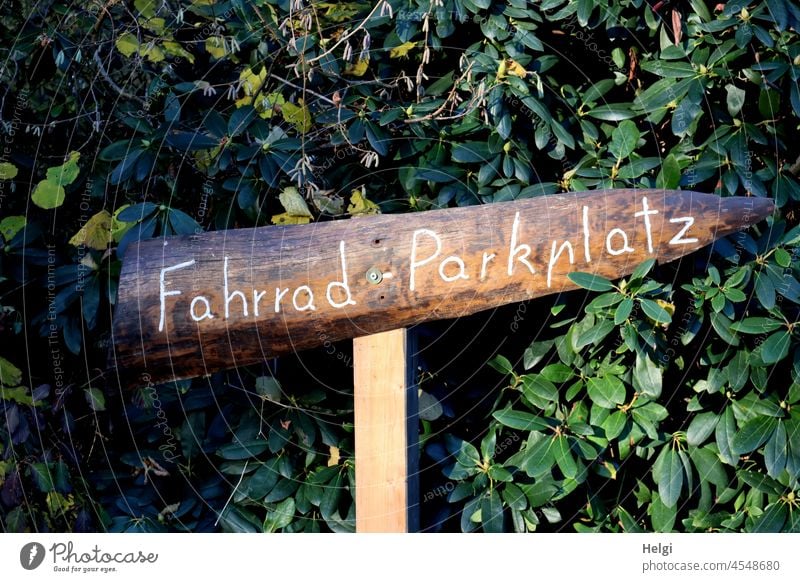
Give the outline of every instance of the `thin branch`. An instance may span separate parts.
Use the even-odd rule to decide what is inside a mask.
[[[329,55],[339,46],[354,36],[357,32],[365,27],[367,23],[384,4],[383,0],[377,2],[375,6],[363,21],[362,21],[350,32],[343,36],[335,43],[331,47],[312,59],[305,61],[308,65],[316,62]]]
[[[145,100],[137,96],[127,92],[115,82],[113,81],[104,67],[98,52],[94,51],[94,60],[97,65],[100,74],[111,87],[121,96],[135,101],[139,103],[144,107],[146,104]]]
[[[326,97],[325,96],[307,88],[298,85],[288,80],[273,73],[270,73],[270,76],[274,78],[278,81],[295,89],[303,92],[308,93],[336,107],[338,107],[336,103],[332,100]]]
[[[249,460],[247,460],[244,466],[238,482],[237,483],[223,507],[219,513],[214,525],[217,526],[225,510],[230,503],[242,481],[248,466]]]

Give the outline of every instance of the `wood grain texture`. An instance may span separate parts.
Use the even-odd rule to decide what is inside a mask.
[[[409,531],[408,509],[410,504],[408,482],[408,462],[410,439],[417,439],[417,430],[407,432],[407,396],[410,359],[406,329],[399,329],[354,339],[354,359],[354,408],[356,487],[355,497],[356,509],[356,528],[359,533],[396,533]]]
[[[758,198],[724,198],[691,192],[637,189],[564,194],[482,206],[359,218],[298,226],[275,226],[148,240],[129,247],[124,260],[113,327],[112,366],[117,366],[128,384],[197,376],[309,348],[330,341],[367,335],[436,319],[455,318],[502,305],[575,288],[566,275],[574,271],[592,272],[614,280],[631,272],[642,260],[672,261],[737,230],[753,225],[772,212],[772,201]],[[367,280],[377,272],[381,282]]]

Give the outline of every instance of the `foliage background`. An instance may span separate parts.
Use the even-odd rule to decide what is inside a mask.
[[[0,298],[0,526],[5,531],[353,531],[352,391],[350,346],[327,342],[317,351],[195,380],[124,391],[106,361],[120,263],[130,240],[205,230],[338,219],[377,212],[409,212],[611,187],[662,187],[773,198],[778,208],[773,218],[674,265],[643,264],[627,281],[583,283],[590,289],[421,328],[422,520],[426,531],[799,531],[800,353],[798,346],[798,157],[793,145],[800,115],[800,8],[788,0],[719,3],[630,0],[520,1],[465,0],[350,2],[206,0],[50,2],[1,1]]]

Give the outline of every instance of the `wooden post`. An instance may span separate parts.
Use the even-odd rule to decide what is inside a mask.
[[[414,347],[413,334],[404,328],[354,339],[354,381],[356,488],[356,528],[358,532],[405,532],[418,530],[417,443],[417,388],[415,384]]]

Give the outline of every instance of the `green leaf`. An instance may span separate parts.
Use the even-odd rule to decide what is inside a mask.
[[[628,103],[619,103],[615,104],[608,104],[599,106],[587,112],[587,115],[601,120],[614,122],[629,119],[635,116],[637,114],[632,111]]]
[[[549,402],[558,402],[558,391],[554,384],[542,376],[537,374],[532,374],[521,377],[523,385],[522,392],[525,398],[536,406],[536,399],[539,398]]]
[[[671,324],[672,319],[669,313],[655,301],[642,298],[639,301],[643,311],[648,318],[659,324]]]
[[[284,103],[281,107],[282,114],[285,121],[295,126],[298,131],[304,134],[308,132],[312,127],[313,123],[313,119],[308,107],[305,104],[302,99],[299,99],[300,106],[289,102]]]
[[[553,449],[553,453],[558,466],[566,478],[573,479],[578,475],[578,466],[572,454],[567,436],[562,434],[555,437],[555,445]]]
[[[708,482],[722,488],[729,486],[729,479],[721,463],[717,454],[709,448],[689,448],[689,453],[698,475],[701,482]]]
[[[579,287],[592,291],[602,292],[611,290],[614,288],[611,281],[601,276],[590,273],[580,272],[573,272],[568,274],[568,278]]]
[[[626,395],[626,390],[624,384],[618,377],[611,375],[590,378],[587,383],[587,392],[591,400],[600,407],[608,409],[614,409],[618,405],[624,403]]]
[[[451,153],[453,162],[466,163],[485,163],[492,155],[489,150],[488,144],[484,142],[467,142],[454,145]]]
[[[736,425],[732,407],[728,406],[717,424],[715,432],[715,437],[721,459],[728,464],[734,465],[738,464],[739,456],[733,452],[733,440],[736,433]]]
[[[714,431],[720,418],[715,412],[706,412],[698,415],[692,420],[686,432],[687,443],[692,446],[700,446]]]
[[[220,448],[216,453],[225,460],[241,460],[253,458],[267,450],[268,446],[268,442],[263,439],[257,439],[248,441],[231,443]]]
[[[560,363],[555,363],[547,366],[542,369],[541,374],[543,377],[552,382],[560,384],[568,381],[573,378],[575,374],[572,368]]]
[[[767,442],[764,451],[765,464],[768,475],[777,479],[783,472],[785,468],[788,455],[788,444],[786,430],[783,422],[779,420],[772,436]]]
[[[631,281],[639,280],[643,280],[645,276],[647,276],[655,265],[657,261],[653,258],[650,258],[643,261],[635,268],[630,277]]]
[[[784,268],[788,268],[791,264],[791,254],[783,248],[779,247],[775,249],[775,259],[778,264],[779,265]]]
[[[102,390],[98,388],[86,388],[84,392],[86,400],[92,410],[96,412],[105,411],[105,396]]]
[[[295,500],[290,497],[279,503],[274,508],[267,511],[263,526],[263,532],[268,533],[275,532],[289,525],[295,517]]]
[[[783,330],[772,334],[760,345],[759,350],[762,360],[767,364],[774,364],[784,359],[788,354],[790,343],[791,333],[787,330]]]
[[[628,418],[624,412],[619,410],[610,414],[602,423],[601,427],[604,431],[607,439],[610,440],[616,439],[622,432],[627,424]]]
[[[676,158],[673,154],[669,154],[664,160],[662,164],[661,170],[658,175],[656,181],[656,188],[674,189],[677,188],[680,182],[681,174],[680,167]]]
[[[581,350],[586,346],[591,344],[596,345],[600,343],[609,333],[615,329],[614,324],[609,320],[604,319],[580,334],[575,342],[576,350]]]
[[[277,379],[271,376],[261,376],[256,379],[255,385],[256,391],[261,397],[274,402],[281,402],[282,390],[281,385]]]
[[[497,371],[501,373],[506,375],[513,374],[513,367],[511,363],[508,359],[501,355],[496,355],[495,357],[488,361],[488,365]]]
[[[526,431],[539,430],[546,430],[550,425],[540,417],[527,412],[508,409],[504,409],[493,412],[493,417],[504,426],[514,429]]]
[[[559,491],[558,485],[553,481],[552,477],[546,477],[537,480],[534,484],[520,483],[519,487],[525,494],[531,507],[536,508],[550,502]]]
[[[253,499],[258,500],[262,500],[273,489],[277,482],[280,475],[278,471],[278,458],[274,457],[262,465],[256,470],[248,480],[246,487],[247,495]]]
[[[126,32],[117,37],[115,44],[117,48],[124,56],[129,57],[138,51],[139,45],[136,36],[129,32]]]
[[[512,483],[507,483],[504,487],[502,493],[502,497],[506,504],[513,509],[520,510],[524,510],[528,504],[526,496],[520,488]]]
[[[70,152],[68,160],[60,166],[52,167],[47,170],[45,180],[61,186],[69,185],[73,183],[79,174],[78,162],[80,158],[80,152]]]
[[[617,309],[615,313],[614,322],[615,325],[620,325],[627,320],[633,308],[634,304],[632,298],[625,298],[620,304]]]
[[[612,132],[609,150],[617,159],[624,159],[628,157],[635,151],[640,137],[640,133],[635,123],[630,120],[623,120]]]
[[[27,225],[27,219],[23,216],[9,216],[0,220],[0,236],[2,236],[5,241],[10,241]]]
[[[742,333],[758,335],[768,333],[780,328],[784,325],[782,321],[770,318],[762,317],[749,317],[730,325],[731,330]]]
[[[32,195],[32,201],[41,208],[46,209],[53,209],[62,205],[65,199],[65,191],[63,187],[57,183],[48,180],[44,180],[38,183]]]
[[[654,476],[658,484],[659,496],[666,507],[674,507],[678,502],[683,485],[684,477],[684,471],[683,464],[677,451],[672,448],[669,442],[665,447],[659,474]]]
[[[29,465],[29,475],[40,491],[46,493],[54,490],[53,475],[49,466],[45,463],[33,463]]]
[[[329,520],[337,511],[342,491],[342,484],[343,478],[341,474],[337,473],[335,477],[324,487],[324,491],[320,505],[320,511],[324,519]]]
[[[649,508],[649,512],[651,516],[651,520],[654,531],[659,532],[671,532],[674,527],[677,515],[677,505],[667,506],[662,500],[659,494],[654,492],[652,502]]]
[[[13,364],[0,355],[0,381],[3,385],[11,387],[19,385],[22,379],[22,372]]]
[[[69,244],[78,247],[84,246],[92,249],[104,251],[112,240],[111,236],[112,216],[107,210],[104,209],[91,217],[75,235],[69,240]]]
[[[641,64],[642,69],[665,78],[679,78],[692,77],[697,74],[691,63],[684,61],[676,60],[672,61],[668,61],[661,59],[646,61]]]
[[[228,505],[223,511],[219,520],[224,530],[234,533],[256,533],[260,530],[256,524],[258,519],[250,512],[232,505]]]
[[[776,421],[773,417],[759,416],[745,423],[741,428],[734,436],[732,442],[732,452],[737,455],[743,455],[751,452],[757,449],[771,437],[775,429]]]
[[[288,187],[283,189],[279,195],[280,202],[288,215],[293,216],[312,218],[313,217],[304,199],[295,187]]]
[[[484,531],[488,533],[503,533],[503,503],[496,489],[492,489],[488,494],[483,496],[481,504],[481,520]]]
[[[662,389],[662,371],[648,356],[637,353],[636,359],[633,371],[632,383],[635,390],[652,398],[657,398],[661,395]]]
[[[732,84],[728,84],[726,87],[727,98],[726,100],[728,112],[731,116],[735,116],[739,113],[743,106],[745,101],[745,90],[738,88]]]
[[[12,388],[0,385],[0,399],[14,402],[28,406],[38,406],[42,404],[42,401],[34,401],[26,386],[20,386]]]
[[[527,474],[532,477],[536,477],[549,471],[555,462],[553,451],[554,439],[535,432],[531,434],[526,446],[524,460],[524,469]]]
[[[548,352],[552,349],[553,343],[552,341],[535,341],[526,349],[523,355],[523,366],[525,370],[528,370],[540,362]]]
[[[764,512],[754,525],[751,531],[755,533],[780,533],[788,517],[788,511],[787,506],[781,501],[777,501],[767,506]]]
[[[0,180],[8,180],[12,179],[16,177],[18,173],[18,169],[14,164],[7,162],[0,162]]]

